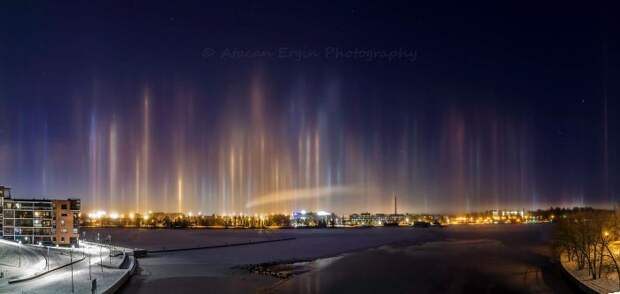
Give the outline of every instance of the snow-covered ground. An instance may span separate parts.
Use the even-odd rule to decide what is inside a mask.
[[[36,249],[28,246],[17,243],[4,240],[0,240],[0,271],[2,271],[4,277],[3,280],[14,279],[23,277],[34,274],[41,271],[44,271],[47,265],[45,256]]]
[[[49,254],[47,247],[27,245],[21,245],[10,242],[1,242],[0,251],[5,253],[0,259],[4,263],[9,263],[21,253],[22,267],[12,265],[10,273],[0,280],[0,293],[72,293],[91,293],[91,279],[97,279],[97,293],[101,292],[119,279],[127,270],[118,268],[123,259],[123,255],[110,258],[108,248],[91,244],[82,244],[81,248],[63,248],[49,247]],[[53,269],[61,266],[70,264],[72,259],[75,263],[71,266],[67,266],[27,281],[9,284],[9,280],[25,278],[48,271],[46,260],[49,255],[49,269]]]
[[[593,280],[587,269],[578,270],[577,263],[573,261],[569,262],[567,258],[563,258],[562,264],[568,272],[582,283],[591,289],[599,293],[612,293],[620,291],[618,284],[618,278],[616,274],[612,272],[608,273],[605,273],[603,277]]]

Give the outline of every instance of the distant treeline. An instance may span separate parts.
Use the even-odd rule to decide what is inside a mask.
[[[291,223],[289,216],[282,214],[274,214],[262,216],[240,216],[196,215],[189,216],[183,214],[151,213],[152,214],[138,215],[138,214],[126,217],[112,218],[106,217],[95,219],[82,219],[82,226],[113,227],[121,226],[124,227],[165,228],[213,227],[233,227],[258,228],[274,226],[283,227],[289,227]]]
[[[540,209],[529,212],[534,216],[539,216],[545,219],[560,218],[571,214],[578,213],[591,212],[600,211],[604,211],[606,210],[597,209],[590,207],[579,207],[567,208],[555,207],[551,207],[548,209],[542,210]]]

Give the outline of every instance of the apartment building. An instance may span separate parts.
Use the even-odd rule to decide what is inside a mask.
[[[29,244],[48,244],[67,245],[76,244],[79,236],[79,223],[80,203],[79,199],[56,200],[44,199],[17,199],[12,197],[9,188],[0,185],[0,199],[1,209],[0,213],[2,238],[9,240],[19,241]]]

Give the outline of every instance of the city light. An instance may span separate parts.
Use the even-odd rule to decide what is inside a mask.
[[[206,215],[201,211],[197,213],[190,211],[183,213],[145,212],[142,216],[131,213],[126,215],[113,212],[104,215],[100,214],[88,214],[82,219],[82,223],[87,226],[166,227],[239,227],[243,228],[260,227],[280,228],[291,227],[317,227],[326,225],[344,227],[371,226],[384,226],[445,225],[457,225],[461,224],[478,225],[507,224],[534,224],[552,222],[551,216],[536,211],[514,210],[492,210],[462,215],[424,214],[402,213],[398,214],[374,213],[358,213],[338,215],[321,209],[315,212],[303,209],[292,213],[277,213],[273,212],[248,214],[241,212],[234,212],[222,215]],[[137,219],[143,222],[133,222]]]
[[[92,212],[88,214],[89,218],[95,219],[99,219],[105,216],[106,216],[106,212],[102,210],[99,210]]]

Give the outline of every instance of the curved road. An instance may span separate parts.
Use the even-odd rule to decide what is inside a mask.
[[[0,240],[0,269],[4,274],[3,280],[19,278],[23,277],[45,270],[46,264],[45,257],[35,249],[28,246],[15,243],[3,240]]]
[[[73,286],[75,293],[91,293],[91,279],[97,279],[97,294],[117,281],[127,270],[118,268],[123,260],[122,256],[109,257],[109,251],[103,247],[87,245],[83,248],[76,249],[49,247],[50,270],[70,263],[70,252],[72,252],[74,262],[73,266],[66,266],[30,280],[18,283],[9,284],[8,280],[29,277],[47,270],[46,264],[47,248],[43,247],[27,245],[20,245],[2,240],[0,244],[0,263],[7,265],[0,265],[5,272],[5,277],[0,280],[0,293],[70,293]],[[19,262],[19,256],[21,256],[22,267],[18,267]]]

